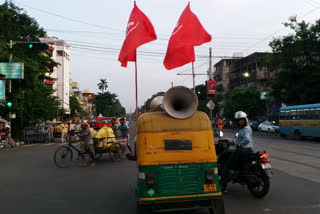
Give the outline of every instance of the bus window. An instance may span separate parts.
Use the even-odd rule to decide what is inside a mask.
[[[320,120],[320,108],[319,108],[314,111],[316,112],[315,115],[316,115],[315,118],[316,120]]]
[[[314,109],[306,109],[305,111],[306,115],[306,119],[309,120],[313,120],[315,118],[314,115]]]
[[[304,110],[300,109],[298,110],[297,111],[297,119],[300,120],[304,120],[305,118]]]
[[[281,111],[280,114],[280,120],[285,120],[285,111]]]
[[[296,120],[297,118],[297,111],[295,110],[291,110],[291,120]]]
[[[286,111],[285,114],[285,120],[290,120],[290,111]]]

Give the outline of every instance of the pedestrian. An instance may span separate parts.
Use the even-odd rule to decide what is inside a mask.
[[[221,117],[220,116],[217,123],[218,131],[221,132],[223,127],[223,122]]]
[[[120,125],[118,127],[119,136],[120,138],[128,140],[129,138],[129,128],[125,123],[125,118],[121,118],[120,121]],[[134,153],[130,145],[129,144],[129,140],[127,146],[129,150],[130,151],[132,156],[134,156]]]
[[[118,130],[117,118],[115,116],[113,119],[112,117],[110,128],[112,129],[116,139],[117,139],[119,135]]]
[[[82,166],[87,166],[86,160],[85,159],[85,155],[87,151],[87,147],[88,148],[91,155],[92,160],[90,165],[93,166],[95,166],[95,152],[93,144],[93,140],[92,140],[90,128],[86,122],[82,122],[80,125],[81,127],[80,136],[81,140],[80,147],[82,163]]]
[[[65,143],[66,141],[67,134],[68,130],[68,127],[65,121],[63,121],[61,125],[61,143]]]

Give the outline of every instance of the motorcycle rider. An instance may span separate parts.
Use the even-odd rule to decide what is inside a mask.
[[[237,111],[234,116],[235,119],[237,124],[241,128],[236,137],[234,143],[236,145],[236,149],[229,157],[224,166],[222,175],[221,190],[223,193],[226,192],[227,184],[229,181],[230,172],[229,172],[233,167],[234,163],[238,162],[239,161],[244,157],[248,155],[248,153],[252,152],[253,141],[252,140],[252,130],[248,122],[247,114],[245,112],[241,111]]]

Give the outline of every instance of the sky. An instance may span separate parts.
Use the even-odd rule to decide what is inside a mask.
[[[200,0],[136,0],[137,5],[148,17],[154,26],[158,39],[138,48],[137,56],[138,74],[138,92],[139,106],[143,105],[146,100],[159,91],[165,91],[173,85],[183,85],[192,88],[192,75],[177,75],[178,73],[191,74],[191,63],[173,70],[166,70],[163,64],[169,38],[182,12],[189,2],[192,10],[198,17],[203,26],[212,36],[212,41],[195,48],[196,60],[194,64],[195,73],[206,74],[209,66],[209,48],[212,47],[213,55],[213,65],[225,56],[229,57],[236,53],[245,56],[254,52],[271,51],[268,45],[273,38],[287,34],[291,32],[282,25],[291,16],[297,16],[299,21],[304,20],[311,23],[320,18],[320,0]],[[125,107],[127,112],[132,112],[135,108],[135,72],[134,62],[128,62],[127,68],[122,68],[118,59],[120,49],[125,38],[125,32],[130,13],[134,4],[134,0],[50,0],[18,0],[13,2],[25,10],[28,15],[35,18],[38,22],[47,32],[48,36],[54,36],[66,41],[71,47],[70,57],[71,75],[73,81],[78,82],[82,91],[87,88],[92,88],[95,92],[99,91],[97,85],[101,79],[107,79],[109,91],[117,94],[121,104]],[[196,85],[205,83],[208,77],[204,75],[196,75]],[[158,52],[157,56],[150,56],[139,51]],[[0,0],[1,5],[5,0]]]

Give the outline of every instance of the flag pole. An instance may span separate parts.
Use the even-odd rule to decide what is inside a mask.
[[[137,77],[137,59],[135,62],[135,88],[136,102],[136,120],[138,117],[138,113],[139,115],[138,108],[138,92]]]
[[[195,93],[195,79],[194,66],[194,62],[192,62],[192,70],[193,84],[193,90]]]

